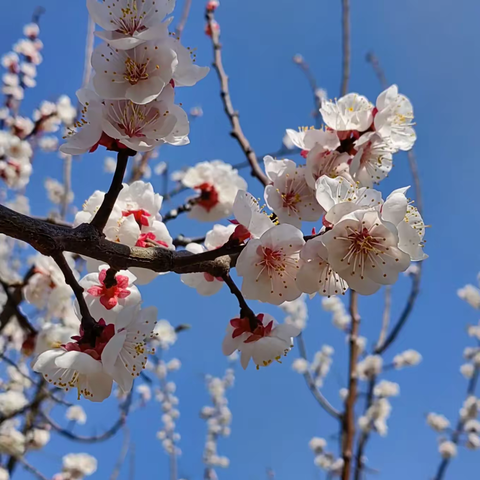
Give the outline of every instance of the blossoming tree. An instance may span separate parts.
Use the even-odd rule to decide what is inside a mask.
[[[188,115],[175,98],[184,86],[194,88],[210,71],[196,63],[196,52],[180,43],[190,4],[188,0],[176,29],[171,28],[175,0],[86,0],[91,22],[87,45],[87,65],[76,108],[66,95],[54,102],[43,102],[30,118],[19,115],[24,96],[35,84],[36,70],[42,61],[38,11],[24,30],[24,37],[2,58],[4,106],[0,111],[0,175],[8,192],[0,208],[1,358],[4,368],[0,401],[0,480],[14,477],[18,463],[36,478],[47,478],[28,460],[29,452],[45,447],[53,432],[79,442],[98,442],[112,437],[128,423],[128,416],[151,400],[154,383],[156,401],[161,402],[163,427],[157,435],[170,459],[170,479],[178,479],[177,461],[180,436],[175,422],[179,414],[175,385],[168,377],[180,368],[180,361],[164,357],[186,326],[158,320],[157,306],[142,303],[142,286],[177,276],[183,284],[208,297],[228,288],[233,298],[231,318],[224,318],[225,337],[218,350],[245,369],[260,369],[282,361],[298,341],[300,356],[292,363],[321,407],[339,423],[338,449],[319,436],[309,440],[315,463],[329,477],[360,480],[370,471],[364,455],[371,435],[386,435],[391,399],[399,394],[399,385],[383,377],[389,370],[416,366],[422,358],[415,350],[398,351],[389,362],[386,358],[414,307],[419,290],[425,231],[413,147],[416,140],[413,106],[396,85],[384,85],[374,103],[359,93],[348,93],[349,63],[348,0],[343,0],[344,57],[341,97],[329,101],[318,88],[302,57],[293,59],[311,79],[316,106],[317,128],[287,129],[282,150],[259,159],[246,137],[230,96],[229,79],[223,67],[219,25],[215,20],[217,0],[206,4],[206,31],[214,49],[214,70],[220,82],[222,101],[235,138],[247,161],[236,168],[219,160],[202,162],[175,174],[176,187],[167,197],[191,190],[185,203],[165,213],[162,208],[164,199],[147,180],[150,161],[167,145],[179,148],[189,143],[189,133],[198,110]],[[437,480],[443,479],[458,447],[480,449],[480,401],[474,394],[480,370],[478,346],[466,350],[467,363],[460,369],[469,382],[468,393],[454,429],[442,414],[429,413],[426,423],[440,435]],[[321,391],[332,362],[333,349],[325,344],[310,361],[305,351],[306,298],[317,295],[348,342],[348,369],[337,407]],[[219,438],[230,434],[231,415],[225,393],[235,383],[232,367],[220,378],[208,376],[205,381],[213,403],[200,411],[208,426],[204,451],[204,479],[217,479],[217,467],[228,467],[229,460],[217,452]],[[23,190],[30,178],[35,150],[60,151],[64,162],[64,183],[46,180],[47,195],[59,209],[44,218],[31,217]],[[70,181],[72,158],[82,156],[84,164],[100,148],[117,154],[105,164],[112,172],[109,191],[92,190],[82,209],[69,218],[73,194]],[[85,438],[73,432],[72,424],[85,424],[88,417],[78,401],[102,402],[113,394],[119,399],[119,418],[110,430]],[[362,338],[358,297],[373,295],[384,289],[387,307],[378,341]],[[385,193],[379,189],[400,151],[408,151],[414,177],[415,207],[407,185]],[[96,472],[97,460],[89,455],[66,452],[54,480],[82,479]],[[172,237],[167,224],[186,212],[193,221],[218,222],[200,238]],[[397,322],[389,326],[390,290],[402,273],[411,278],[411,292]],[[265,195],[259,202],[250,192],[241,171],[247,167]],[[468,285],[459,294],[475,308],[480,308],[480,291]],[[253,305],[252,300],[280,307],[277,317]],[[112,478],[116,479],[129,447],[128,435]],[[66,406],[65,426],[51,412]],[[470,327],[468,334],[480,341],[479,327]],[[163,163],[154,168],[164,177],[168,174]],[[373,66],[379,71],[378,61],[371,55]]]

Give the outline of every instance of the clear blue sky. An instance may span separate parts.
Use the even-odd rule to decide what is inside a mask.
[[[390,374],[385,377],[401,384],[401,397],[392,400],[393,410],[386,439],[374,437],[367,454],[371,466],[382,471],[376,478],[392,480],[424,480],[432,476],[439,461],[435,436],[425,425],[424,416],[429,410],[442,413],[455,420],[467,386],[459,371],[463,349],[469,342],[464,327],[478,320],[474,312],[456,297],[456,289],[474,280],[480,267],[478,208],[478,117],[480,98],[476,93],[480,80],[478,23],[480,3],[472,0],[407,0],[396,2],[352,0],[352,89],[375,100],[380,88],[364,55],[373,48],[383,63],[388,79],[412,100],[415,109],[418,138],[416,149],[424,192],[426,222],[432,225],[427,237],[427,259],[421,297],[405,331],[387,358],[407,348],[419,349],[425,359],[419,367]],[[321,86],[337,97],[340,83],[340,0],[300,0],[293,2],[274,0],[224,0],[216,18],[221,23],[225,66],[231,78],[231,92],[247,136],[258,153],[277,149],[285,129],[310,124],[311,94],[304,78],[290,60],[298,52],[308,60]],[[312,436],[332,436],[337,428],[311,398],[301,377],[290,369],[295,350],[283,364],[260,370],[238,371],[236,386],[230,394],[233,415],[232,436],[220,444],[220,452],[231,459],[230,469],[218,473],[222,480],[264,480],[266,467],[273,467],[277,480],[311,480],[325,478],[315,467],[307,443]],[[176,375],[181,414],[178,424],[181,440],[180,474],[191,480],[202,479],[202,451],[206,426],[197,413],[208,400],[203,383],[203,374],[221,375],[227,364],[219,349],[226,322],[238,312],[235,300],[224,290],[213,298],[202,298],[170,274],[143,289],[145,304],[157,304],[161,316],[174,324],[189,323],[192,327],[169,353],[181,359],[183,367]],[[39,67],[38,87],[28,93],[24,106],[26,113],[43,99],[54,99],[63,92],[73,96],[81,81],[87,14],[84,1],[42,0],[47,11],[41,21],[45,62]],[[229,133],[228,124],[221,106],[217,79],[213,73],[194,88],[179,90],[178,98],[187,109],[200,104],[206,114],[193,123],[190,146],[165,149],[160,155],[174,168],[204,160],[222,159],[233,164],[245,160]],[[136,478],[167,478],[168,460],[154,434],[161,426],[159,405],[155,403],[133,415],[129,422],[136,451]],[[339,407],[338,390],[346,384],[344,336],[330,325],[330,318],[321,310],[319,298],[310,301],[310,319],[305,338],[311,354],[325,342],[335,347],[335,363],[325,388],[326,395]],[[108,479],[121,445],[121,436],[103,445],[78,445],[57,437],[41,452],[30,458],[47,476],[56,472],[63,453],[87,451],[99,458],[99,469],[92,479]],[[109,176],[103,173],[103,151],[74,164],[73,183],[78,207],[94,190],[108,188]],[[0,21],[0,45],[5,52],[18,37],[39,0],[25,0],[4,4]],[[54,156],[37,155],[34,165],[34,174],[28,188],[33,214],[43,215],[49,207],[42,184],[46,176],[61,179],[61,161]],[[211,47],[203,32],[203,0],[195,0],[183,39],[186,45],[197,48],[198,63],[205,66],[211,62]],[[467,480],[478,478],[479,454],[462,449],[447,478]],[[362,334],[376,338],[380,322],[381,297],[361,300]],[[88,406],[89,427],[77,431],[87,434],[112,423],[114,402]],[[390,178],[381,184],[384,192],[411,183],[406,158],[400,154]],[[207,226],[179,219],[169,225],[173,234],[201,235]],[[403,278],[395,288],[393,308],[398,313],[406,292],[407,280]],[[260,195],[259,187],[248,177],[252,193]],[[30,478],[20,470],[15,478]],[[128,479],[126,467],[119,478]]]

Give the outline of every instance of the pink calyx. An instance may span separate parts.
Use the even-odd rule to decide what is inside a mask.
[[[107,274],[107,269],[100,271],[99,278],[100,285],[90,287],[87,291],[89,294],[95,297],[100,297],[100,303],[108,310],[110,310],[116,306],[119,300],[128,297],[132,293],[128,290],[129,280],[127,276],[117,275],[115,278],[117,284],[111,287],[106,287],[104,282]]]

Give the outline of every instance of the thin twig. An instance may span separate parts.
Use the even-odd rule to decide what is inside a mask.
[[[222,46],[220,42],[220,35],[219,31],[215,26],[214,12],[206,10],[206,19],[211,32],[211,36],[214,52],[214,60],[213,65],[216,71],[221,84],[221,96],[224,106],[225,111],[230,121],[232,128],[231,134],[237,141],[244,152],[251,166],[251,174],[255,177],[265,186],[269,183],[268,179],[260,167],[258,161],[257,157],[249,142],[243,133],[239,119],[239,113],[233,107],[229,91],[229,86],[228,77],[223,67],[221,50]]]
[[[240,314],[241,318],[248,318],[250,325],[252,333],[258,325],[258,320],[255,314],[248,305],[241,292],[231,277],[229,273],[225,273],[222,277],[224,281],[229,288],[231,292],[237,299],[239,304],[240,310]]]
[[[187,200],[186,203],[176,208],[171,210],[165,214],[162,218],[162,221],[165,223],[169,221],[177,218],[180,214],[190,212],[195,204],[195,199],[190,199],[192,200]]]
[[[191,0],[185,0],[183,8],[181,17],[175,29],[175,35],[179,40],[181,37],[184,29],[190,12],[191,4]]]
[[[110,477],[110,480],[116,480],[118,477],[125,462],[130,446],[130,433],[127,427],[123,428],[124,435],[124,439],[121,451],[116,463],[113,471]]]
[[[71,187],[72,160],[72,155],[66,155],[63,160],[63,185],[64,189],[62,197],[60,213],[60,218],[63,222],[65,220],[67,215],[70,197]]]
[[[142,157],[139,162],[137,162],[133,165],[128,183],[130,184],[141,179],[145,173],[148,163],[151,157],[153,151],[147,151],[142,154]]]
[[[103,232],[119,194],[123,187],[123,181],[128,162],[129,157],[133,153],[129,150],[123,149],[118,152],[117,158],[116,169],[109,189],[105,196],[101,205],[91,223],[99,232]]]
[[[358,295],[355,291],[351,291],[350,300],[350,304],[351,326],[349,342],[349,380],[348,395],[345,404],[345,411],[343,416],[342,435],[342,455],[344,462],[341,480],[350,480],[350,475],[352,467],[353,449],[355,433],[355,404],[357,397],[357,376],[356,372],[358,353],[358,340],[360,321],[360,316],[358,310]]]
[[[33,326],[28,319],[23,313],[20,308],[19,304],[21,300],[17,302],[13,295],[10,291],[8,284],[2,280],[0,280],[0,283],[2,286],[7,298],[7,303],[5,306],[5,310],[8,305],[12,310],[14,315],[16,316],[18,323],[22,329],[32,334],[36,334],[37,330]]]
[[[339,421],[341,418],[341,413],[333,407],[330,403],[317,387],[315,383],[309,370],[304,373],[304,377],[307,385],[312,394],[322,408],[330,415]],[[295,339],[298,345],[300,355],[303,359],[308,360],[307,355],[305,344],[302,333]]]
[[[313,116],[315,120],[315,125],[318,129],[321,125],[321,117],[320,112],[321,104],[321,100],[317,94],[318,90],[318,87],[316,79],[311,70],[309,65],[301,55],[300,58],[294,56],[294,63],[297,64],[304,74],[310,85],[313,97],[314,108],[313,112]]]
[[[110,428],[100,435],[90,436],[82,436],[75,434],[69,429],[64,429],[43,411],[39,412],[46,422],[56,431],[64,437],[83,443],[96,443],[105,441],[112,437],[125,425],[131,405],[133,394],[131,390],[126,399],[120,407],[120,415],[117,421]]]
[[[389,284],[385,288],[385,299],[381,330],[377,344],[377,348],[382,346],[386,338],[387,333],[390,321],[391,309],[391,296],[392,288]]]
[[[13,367],[25,378],[29,380],[32,384],[38,386],[36,387],[42,386],[45,390],[49,397],[57,403],[67,406],[71,406],[71,403],[57,397],[41,382],[35,380],[21,370],[19,366],[13,361],[2,353],[0,353],[0,360],[4,361]]]
[[[480,376],[480,368],[477,367],[474,372],[468,384],[466,398],[467,398],[475,394],[475,390]],[[444,458],[439,465],[437,472],[435,476],[432,480],[443,480],[447,469],[450,463],[451,459],[449,458]],[[457,445],[459,441],[464,425],[465,421],[460,418],[454,431],[451,435],[450,441]]]
[[[22,464],[25,469],[26,470],[40,480],[49,480],[47,477],[42,474],[39,470],[34,467],[29,463],[22,457],[20,456],[15,458],[17,461]]]
[[[342,96],[346,95],[348,91],[348,86],[350,74],[350,59],[351,55],[350,38],[350,9],[349,0],[342,0],[342,81],[341,85],[340,94]]]

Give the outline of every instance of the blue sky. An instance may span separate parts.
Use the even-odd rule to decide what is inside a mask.
[[[428,232],[424,281],[417,307],[400,339],[390,351],[386,359],[407,348],[419,349],[425,359],[419,367],[385,375],[401,384],[401,397],[392,400],[393,410],[386,439],[373,438],[368,451],[369,465],[381,472],[376,478],[421,480],[432,476],[439,461],[435,436],[425,425],[424,416],[429,411],[444,413],[454,422],[467,387],[459,372],[463,348],[470,343],[464,327],[479,320],[473,311],[456,297],[456,289],[474,280],[480,266],[478,207],[478,124],[479,98],[475,93],[480,77],[478,25],[480,3],[472,1],[433,0],[392,2],[373,0],[369,2],[352,1],[352,74],[350,88],[374,100],[381,90],[364,56],[372,48],[381,60],[389,81],[397,83],[414,104],[418,137],[416,149],[423,186],[426,223],[433,225]],[[338,95],[340,80],[340,1],[300,0],[293,2],[274,0],[224,0],[216,16],[222,28],[225,67],[229,75],[234,106],[240,110],[242,127],[258,154],[278,148],[285,129],[311,124],[311,93],[305,80],[290,59],[299,52],[308,60],[320,86],[326,89],[331,97]],[[245,372],[238,370],[235,388],[229,393],[233,415],[232,436],[220,444],[220,452],[231,459],[230,469],[218,473],[222,480],[264,480],[266,467],[274,468],[277,480],[311,480],[325,478],[315,467],[307,443],[312,436],[325,436],[335,446],[336,426],[312,399],[301,377],[290,369],[297,352],[293,350],[284,364]],[[197,412],[209,401],[202,381],[205,374],[221,375],[227,365],[219,350],[226,322],[237,313],[236,301],[224,290],[212,298],[202,298],[170,274],[143,289],[145,305],[156,304],[161,318],[193,325],[167,355],[179,357],[184,367],[175,375],[182,414],[177,426],[182,435],[179,473],[190,480],[202,479],[201,458],[206,427]],[[42,0],[47,13],[41,19],[44,62],[39,68],[38,87],[29,92],[23,107],[26,115],[43,99],[53,100],[64,92],[72,97],[81,82],[87,14],[84,1]],[[164,149],[160,155],[173,169],[205,160],[221,159],[234,164],[245,159],[230,135],[222,108],[216,76],[212,73],[194,88],[179,90],[177,96],[186,109],[201,104],[205,115],[193,123],[190,146]],[[161,426],[159,405],[154,403],[133,415],[129,423],[135,448],[135,478],[167,478],[168,460],[154,434]],[[345,385],[346,375],[344,335],[333,328],[317,297],[309,303],[310,317],[305,336],[311,354],[325,342],[335,348],[335,363],[323,392],[339,407],[338,389]],[[56,472],[63,453],[87,451],[99,458],[99,469],[92,479],[108,479],[122,442],[121,436],[105,444],[81,446],[57,437],[41,452],[31,456],[31,462],[48,476]],[[110,177],[103,173],[104,151],[76,161],[72,175],[77,207],[96,189],[107,189]],[[28,187],[33,215],[43,215],[49,208],[42,182],[48,176],[61,179],[61,162],[55,155],[35,157],[34,174]],[[0,44],[5,52],[18,38],[38,0],[24,0],[5,4],[0,21]],[[198,64],[211,64],[211,47],[203,32],[203,1],[195,0],[182,42],[197,49]],[[374,339],[378,335],[382,296],[361,299],[362,334]],[[479,468],[479,454],[461,449],[446,478],[471,479]],[[87,405],[90,425],[77,431],[86,435],[109,425],[114,419],[114,402],[100,405]],[[411,183],[405,155],[398,155],[393,173],[381,186],[384,192]],[[172,234],[204,234],[208,226],[181,218],[169,224]],[[406,295],[408,280],[402,278],[394,290],[393,310],[398,313]],[[246,177],[253,194],[262,195],[252,178]],[[31,478],[20,469],[15,478]],[[126,467],[119,478],[129,479]]]

